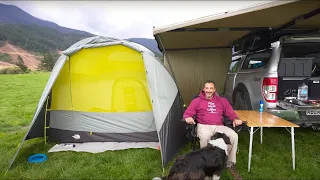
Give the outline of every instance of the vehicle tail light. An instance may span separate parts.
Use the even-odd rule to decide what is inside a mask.
[[[277,101],[278,84],[278,78],[265,78],[263,79],[262,88],[262,95],[265,101],[271,103],[276,103]]]

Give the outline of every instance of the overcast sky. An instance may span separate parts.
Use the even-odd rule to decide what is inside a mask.
[[[263,3],[267,3],[269,1],[212,1],[206,1],[0,1],[2,4],[14,4],[35,17],[54,22],[61,26],[82,30],[98,35],[108,36],[118,38],[129,38],[134,37],[153,38],[153,26],[157,27],[210,15],[224,12]]]

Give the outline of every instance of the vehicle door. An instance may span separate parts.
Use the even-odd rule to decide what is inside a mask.
[[[244,84],[248,92],[248,95],[251,102],[246,102],[252,104],[253,109],[257,109],[259,105],[259,101],[263,99],[261,91],[261,88],[264,77],[268,77],[269,76],[268,72],[268,68],[267,68],[269,63],[272,51],[271,49],[268,49],[256,52],[247,55],[239,72],[237,73],[237,77],[235,83],[235,87],[239,83],[240,83]]]
[[[227,75],[225,84],[224,93],[224,97],[228,99],[231,104],[232,102],[232,97],[233,91],[235,84],[235,79],[237,75],[238,70],[239,72],[239,67],[241,67],[242,60],[242,56],[239,56],[235,58],[234,57],[230,65],[229,71]]]

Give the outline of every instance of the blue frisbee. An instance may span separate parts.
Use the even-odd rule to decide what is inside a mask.
[[[28,158],[28,162],[31,163],[40,163],[46,161],[48,159],[46,155],[44,154],[37,154],[33,155]]]

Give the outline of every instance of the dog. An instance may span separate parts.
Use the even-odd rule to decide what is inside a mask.
[[[230,140],[228,136],[221,132],[217,132],[212,136],[210,141],[209,141],[207,146],[199,150],[188,153],[177,158],[177,159],[171,168],[167,177],[160,178],[162,179],[175,180],[203,180],[207,178],[205,177],[215,178],[219,179],[222,172],[226,167],[228,156],[228,145],[231,145]]]

